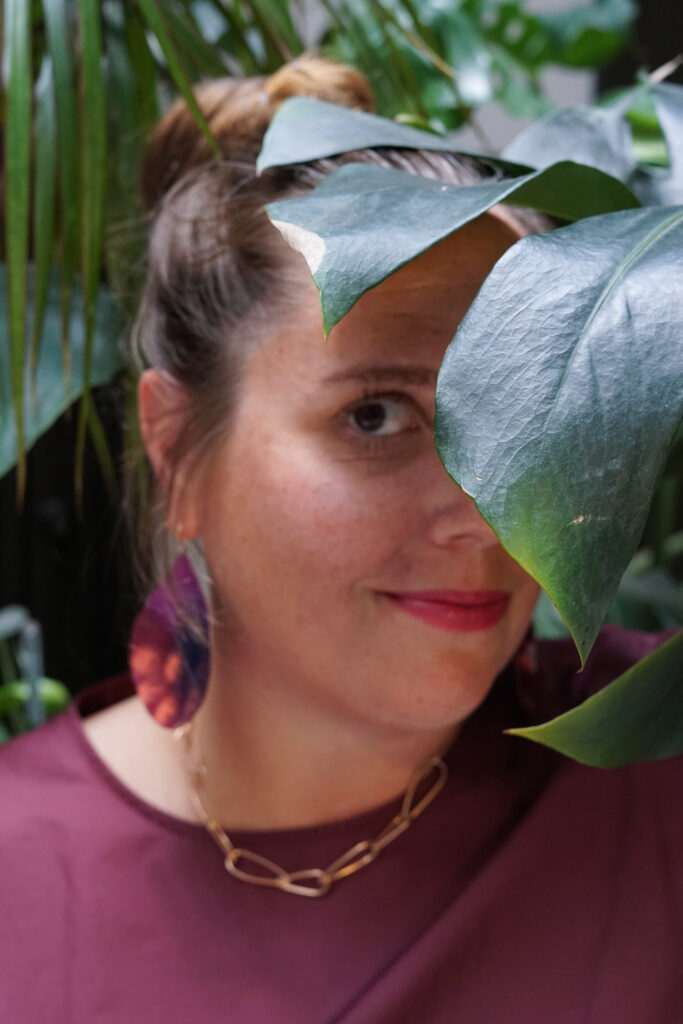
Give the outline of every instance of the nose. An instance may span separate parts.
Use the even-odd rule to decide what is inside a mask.
[[[437,457],[438,465],[434,471],[439,477],[432,491],[430,506],[428,512],[428,529],[430,538],[434,544],[445,547],[464,542],[470,545],[485,547],[498,545],[499,541],[494,531],[479,512],[473,499],[462,490],[450,477]]]

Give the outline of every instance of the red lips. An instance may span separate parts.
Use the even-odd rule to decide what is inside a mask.
[[[435,627],[456,632],[468,632],[486,630],[500,622],[506,613],[511,594],[503,591],[488,591],[430,590],[400,593],[383,593],[384,597],[400,610]]]

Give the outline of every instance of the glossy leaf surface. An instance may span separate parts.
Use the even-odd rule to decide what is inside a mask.
[[[527,164],[532,167],[545,167],[557,161],[571,159],[597,168],[626,182],[637,168],[629,128],[621,107],[599,108],[577,106],[558,109],[540,119],[518,135],[503,151],[505,158]]]
[[[513,734],[546,745],[576,760],[595,767],[611,768],[634,762],[653,760],[683,753],[683,630],[672,638],[609,685],[572,710],[540,726],[509,730]]]
[[[472,497],[509,552],[538,580],[559,609],[585,659],[640,538],[654,491],[683,412],[683,347],[680,335],[680,312],[683,307],[683,207],[633,210],[596,217],[550,233],[524,238],[503,256],[486,280],[445,356],[437,388],[436,443],[448,472]]]
[[[457,143],[451,139],[395,122],[390,119],[351,109],[307,97],[298,97],[286,101],[279,110],[267,130],[256,167],[260,172],[271,167],[311,161],[354,150],[372,147],[385,147],[434,150],[452,152],[457,150]],[[529,171],[529,167],[491,157],[483,157],[488,161],[517,172]]]
[[[398,170],[362,164],[347,164],[332,172],[309,196],[268,204],[268,214],[287,240],[304,255],[319,289],[325,330],[329,331],[346,314],[362,294],[440,240],[502,201],[534,208],[566,220],[637,206],[637,201],[624,185],[594,169],[567,162],[520,177],[467,187],[453,186]]]
[[[633,186],[645,204],[683,204],[683,86],[666,83],[653,86],[652,93],[656,114],[667,145],[669,166],[667,170],[651,169],[638,171],[633,180]]]
[[[84,326],[81,314],[82,296],[78,288],[72,294],[70,333],[73,356],[71,362],[69,391],[65,394],[62,352],[58,341],[60,333],[60,304],[59,285],[56,276],[52,275],[49,283],[43,323],[43,337],[35,379],[38,403],[33,404],[30,368],[26,368],[24,380],[26,446],[27,451],[42,433],[58,419],[68,406],[82,395],[84,386],[83,373]],[[122,366],[119,342],[121,323],[115,306],[109,294],[103,291],[100,295],[94,329],[90,383],[95,386],[108,382]],[[4,320],[0,319],[0,477],[16,464],[16,435],[10,398],[10,375],[8,371],[8,347]],[[4,267],[0,267],[0,303],[4,303],[7,292],[7,275]],[[33,280],[29,273],[28,300],[32,302]]]

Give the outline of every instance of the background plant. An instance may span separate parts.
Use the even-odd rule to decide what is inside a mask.
[[[5,0],[3,11],[2,198],[0,244],[4,270],[0,280],[0,476],[15,467],[18,494],[26,487],[26,452],[63,411],[83,396],[80,406],[74,406],[76,486],[88,516],[88,495],[82,467],[92,448],[112,494],[118,484],[117,446],[90,389],[120,375],[119,343],[136,304],[143,268],[144,225],[137,195],[137,168],[144,139],[161,111],[180,92],[192,103],[190,83],[208,75],[267,73],[312,47],[353,62],[368,74],[377,96],[379,112],[439,134],[470,125],[486,149],[477,111],[492,99],[514,115],[537,115],[552,107],[541,86],[541,72],[550,65],[597,66],[614,55],[627,35],[634,11],[631,0],[598,0],[549,16],[530,15],[524,3],[488,0],[354,0],[321,3],[256,0]],[[680,444],[656,494],[641,549],[607,617],[651,629],[681,621]],[[642,163],[667,168],[669,157],[652,99],[644,92],[629,109],[636,157]],[[544,632],[564,629],[551,603],[539,607],[538,622]]]
[[[0,428],[7,439],[14,432],[20,494],[25,482],[25,453],[37,431],[29,425],[28,376],[37,369],[42,344],[55,345],[54,331],[44,330],[51,268],[58,268],[60,333],[66,393],[82,390],[77,466],[81,465],[87,430],[96,446],[103,468],[113,482],[114,475],[96,408],[90,399],[90,382],[97,373],[96,308],[107,287],[125,312],[134,309],[139,288],[142,232],[136,178],[141,146],[160,110],[179,90],[194,107],[189,84],[202,76],[268,73],[313,45],[358,64],[370,77],[382,113],[424,121],[439,130],[474,123],[476,107],[494,98],[516,114],[538,113],[550,106],[539,85],[540,69],[552,63],[592,67],[616,52],[634,13],[631,0],[604,0],[552,16],[530,16],[521,3],[474,0],[445,4],[436,0],[369,0],[315,5],[277,0],[69,0],[6,0],[4,7],[5,105],[4,255],[9,275],[0,288],[8,318],[12,417],[5,396],[0,407]],[[82,385],[69,383],[74,360],[71,345],[71,308],[75,305],[83,322]],[[33,285],[30,304],[26,301],[29,263]]]

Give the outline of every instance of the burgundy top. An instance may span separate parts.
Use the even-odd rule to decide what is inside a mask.
[[[448,755],[450,781],[421,818],[373,863],[316,900],[243,884],[225,873],[220,852],[201,826],[186,823],[149,806],[117,780],[89,745],[79,718],[132,692],[127,679],[92,687],[56,719],[0,748],[0,1017],[3,1024],[215,1024],[595,1024],[680,1024],[683,1020],[683,758],[607,771],[580,766],[527,741],[502,735],[501,728],[525,721],[511,675],[501,676],[486,702],[465,726]],[[537,703],[538,716],[607,682],[657,641],[608,627],[581,677],[567,641],[541,644],[539,684],[522,694],[522,705]],[[355,818],[322,826],[232,837],[291,869],[328,864],[356,841],[376,835],[397,807],[393,803]]]

